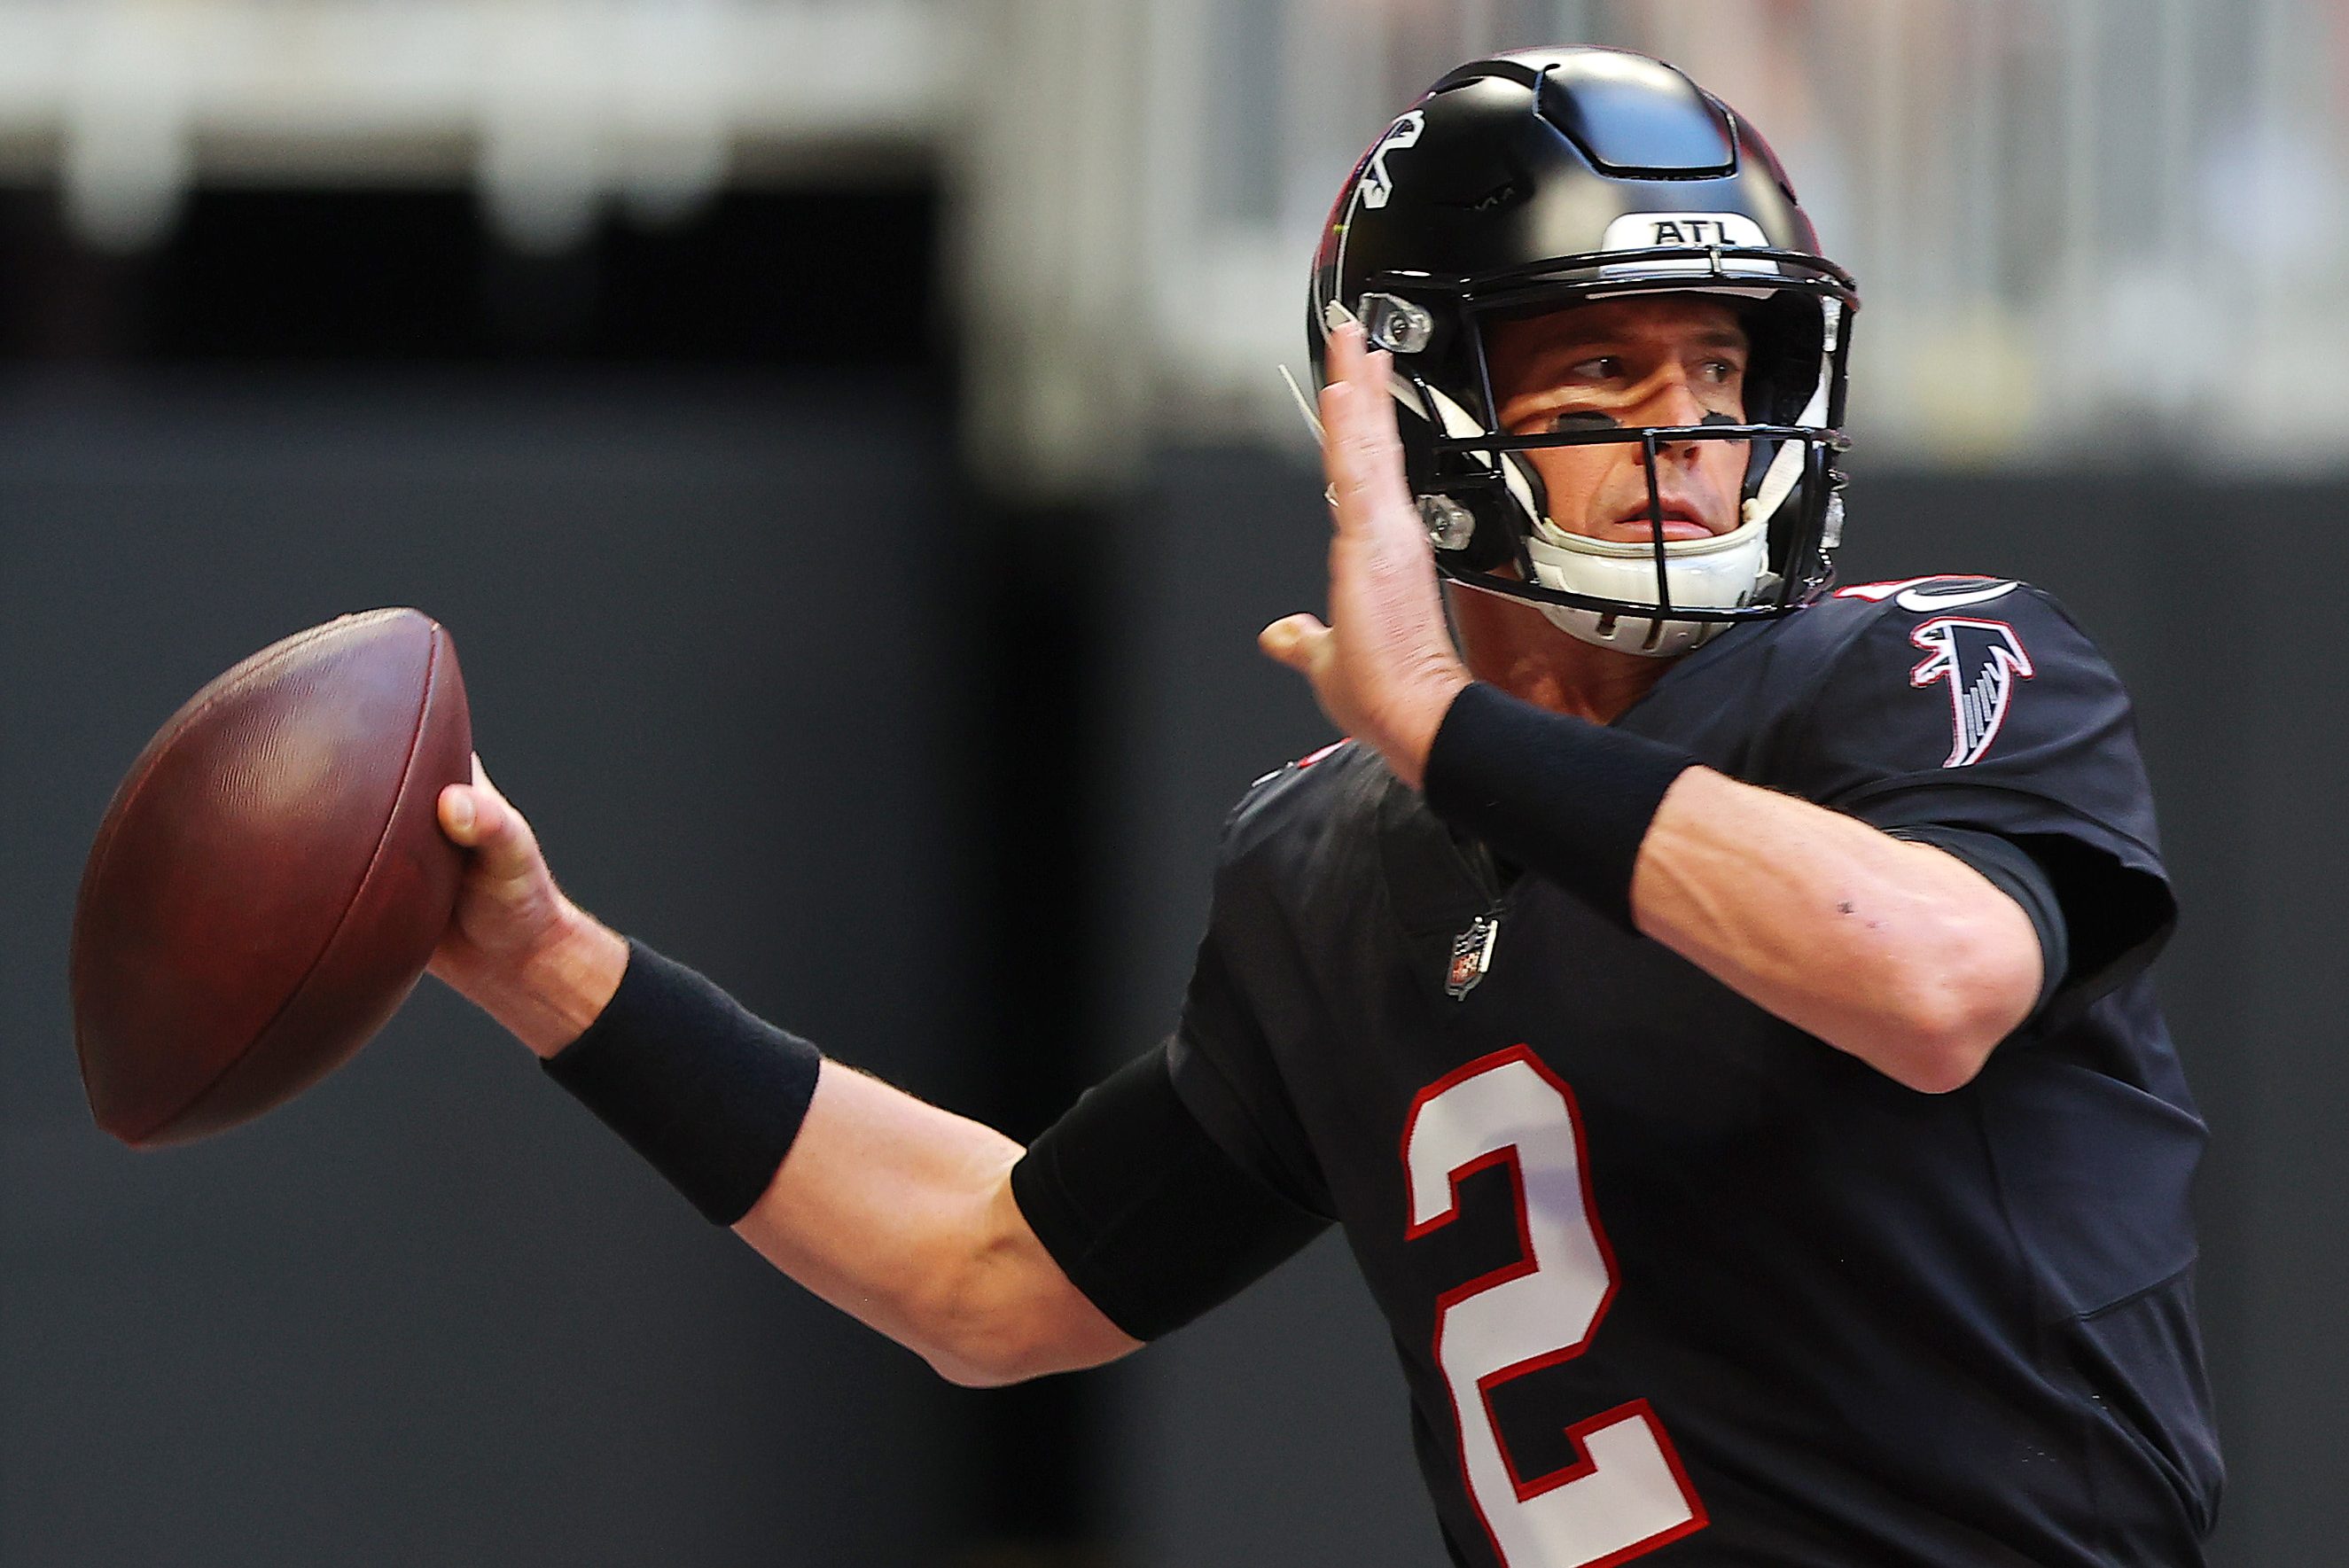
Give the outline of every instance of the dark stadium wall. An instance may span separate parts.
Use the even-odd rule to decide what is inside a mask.
[[[1093,623],[1083,563],[1044,542],[1101,535],[1091,521],[977,507],[957,469],[954,341],[939,301],[939,193],[923,169],[873,167],[859,184],[733,190],[653,222],[612,209],[574,250],[522,255],[497,242],[471,190],[200,188],[158,249],[102,254],[72,239],[53,189],[0,189],[0,653],[16,676],[5,768],[0,1148],[15,1180],[0,1207],[0,1562],[921,1563],[1068,1549],[1094,1524],[1090,1382],[962,1392],[801,1295],[667,1194],[481,1020],[430,984],[352,1072],[261,1129],[156,1161],[109,1150],[77,1110],[64,1021],[64,922],[79,855],[112,782],[149,729],[212,669],[308,620],[404,597],[448,619],[463,649],[490,765],[535,817],[575,892],[843,1055],[999,1126],[1032,1130],[1077,1092],[1094,923],[1082,919],[1093,862],[1068,850],[1094,784],[1081,760]]]
[[[2230,1568],[2322,1560],[2349,1530],[2349,1494],[2327,1480],[2333,1436],[2349,1416],[2349,1351],[2337,1329],[2349,1276],[2349,1141],[2337,1131],[2349,1103],[2349,967],[2338,959],[2339,890],[2349,883],[2349,746],[2336,719],[2349,657],[2323,586],[2349,579],[2349,489],[2154,474],[1927,478],[1864,471],[1856,482],[1845,576],[1852,582],[1949,571],[2023,576],[2054,591],[2107,651],[2133,688],[2185,919],[2162,967],[2164,998],[2215,1140],[2201,1183],[2201,1299],[2231,1477],[2215,1560]],[[1116,1057],[1140,1048],[1169,1027],[1202,919],[1218,822],[1249,780],[1330,738],[1300,684],[1254,652],[1253,633],[1276,614],[1320,606],[1324,510],[1308,465],[1234,451],[1172,455],[1123,531],[1112,822],[1121,954],[1113,969]],[[1240,1561],[1371,1568],[1418,1568],[1442,1554],[1409,1451],[1405,1395],[1389,1345],[1341,1246],[1327,1238],[1252,1293],[1135,1360],[1117,1495],[1137,1568],[1204,1568]]]
[[[140,1563],[903,1564],[939,1561],[966,1537],[963,1435],[982,1405],[776,1275],[730,1234],[707,1226],[494,1026],[432,982],[347,1070],[261,1123],[184,1150],[133,1155],[92,1129],[75,1077],[65,985],[67,921],[82,855],[112,787],[149,733],[200,683],[251,649],[336,613],[394,602],[422,605],[455,632],[486,765],[533,820],[574,895],[854,1060],[952,1104],[974,1099],[957,746],[969,660],[947,593],[963,503],[942,416],[911,377],[792,383],[618,372],[564,383],[186,369],[98,383],[46,375],[0,396],[0,1564]],[[809,520],[854,519],[864,544]]]

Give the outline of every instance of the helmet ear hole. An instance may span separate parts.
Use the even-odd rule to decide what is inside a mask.
[[[1504,482],[1485,475],[1445,486],[1444,497],[1464,509],[1474,522],[1473,530],[1460,547],[1440,550],[1441,559],[1449,566],[1479,573],[1492,573],[1516,562],[1514,542],[1525,525],[1507,515],[1521,505]]]

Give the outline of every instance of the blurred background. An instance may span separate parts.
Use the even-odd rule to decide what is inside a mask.
[[[1749,114],[1775,142],[1834,253],[1862,278],[1848,576],[1975,570],[2041,581],[2098,635],[2136,690],[2187,920],[2162,971],[2174,1025],[2218,1138],[2202,1188],[2205,1313],[2231,1471],[2218,1560],[2235,1568],[2332,1563],[2349,1521],[2333,1457],[2348,1407],[2349,991],[2338,583],[2349,570],[2349,232],[2343,200],[2349,5],[2302,0],[0,0],[0,1564],[946,1564],[981,1568],[1436,1564],[1385,1332],[1330,1240],[1226,1309],[1109,1372],[969,1394],[806,1299],[667,1191],[487,1024],[431,985],[353,1067],[265,1122],[187,1150],[133,1157],[90,1129],[69,1051],[64,951],[76,875],[114,780],[181,697],[251,649],[340,611],[413,602],[455,631],[484,753],[577,897],[854,1061],[1023,1137],[1170,1024],[1202,913],[1217,821],[1248,779],[1328,738],[1302,690],[1252,652],[1258,624],[1319,601],[1323,521],[1312,454],[1273,366],[1301,364],[1301,295],[1315,229],[1358,150],[1444,68],[1489,48],[1587,39],[1661,54]]]

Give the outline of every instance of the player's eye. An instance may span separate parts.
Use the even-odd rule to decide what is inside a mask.
[[[1623,362],[1619,356],[1609,355],[1593,356],[1570,366],[1568,370],[1568,378],[1577,382],[1611,381],[1622,378],[1624,372]]]
[[[1620,428],[1620,422],[1609,414],[1596,409],[1569,409],[1545,416],[1539,423],[1540,433],[1554,434]]]

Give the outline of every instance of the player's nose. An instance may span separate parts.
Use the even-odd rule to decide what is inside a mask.
[[[1690,428],[1703,424],[1709,410],[1699,398],[1685,372],[1676,371],[1661,375],[1651,386],[1630,423],[1647,427]],[[1694,451],[1696,442],[1661,442],[1660,452],[1684,459]],[[1645,460],[1643,449],[1634,449],[1643,465]]]

